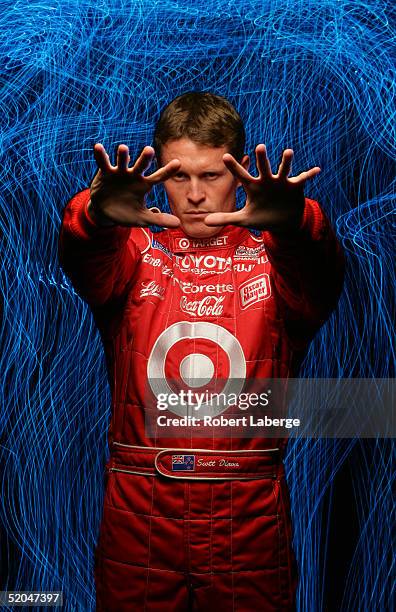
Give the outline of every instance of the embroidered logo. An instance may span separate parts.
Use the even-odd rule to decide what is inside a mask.
[[[202,239],[194,238],[186,238],[184,237],[177,240],[177,248],[184,250],[190,248],[195,248],[215,246],[225,246],[228,241],[228,236],[226,235],[224,236],[217,236],[206,238],[200,238]]]
[[[218,316],[222,315],[224,307],[222,303],[226,297],[222,296],[212,296],[208,295],[200,300],[188,300],[186,296],[182,296],[180,302],[180,307],[182,311],[193,316]]]
[[[144,282],[144,280],[141,284],[140,297],[146,297],[150,296],[159,297],[160,299],[164,299],[165,288],[159,284],[154,281]]]
[[[264,274],[242,284],[240,287],[239,292],[241,308],[244,309],[259,301],[267,299],[271,294],[270,282],[268,274]]]
[[[195,455],[172,455],[172,471],[195,471]]]

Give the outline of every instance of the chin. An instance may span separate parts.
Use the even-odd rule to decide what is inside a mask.
[[[195,238],[204,238],[211,237],[219,233],[223,226],[213,227],[215,226],[210,227],[199,221],[199,222],[196,221],[191,223],[181,223],[181,229],[189,236]]]

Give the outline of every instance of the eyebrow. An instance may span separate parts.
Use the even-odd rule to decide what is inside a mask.
[[[224,166],[225,167],[215,168],[210,168],[203,170],[200,172],[199,173],[200,175],[210,173],[217,174],[221,174],[225,171],[226,167]],[[183,169],[179,169],[177,173],[180,174],[180,173],[184,174],[188,174],[188,172],[187,171]]]

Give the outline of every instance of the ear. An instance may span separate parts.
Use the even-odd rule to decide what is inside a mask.
[[[248,155],[246,154],[245,154],[242,159],[240,163],[245,169],[246,170],[248,170],[250,163],[250,159]],[[237,183],[237,188],[241,186],[242,184],[239,180]]]

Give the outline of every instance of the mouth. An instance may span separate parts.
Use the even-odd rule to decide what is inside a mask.
[[[197,211],[193,210],[195,211],[187,211],[186,210],[185,215],[193,217],[198,217],[205,216],[211,213],[208,212],[210,211],[205,211],[199,210],[201,211]]]

